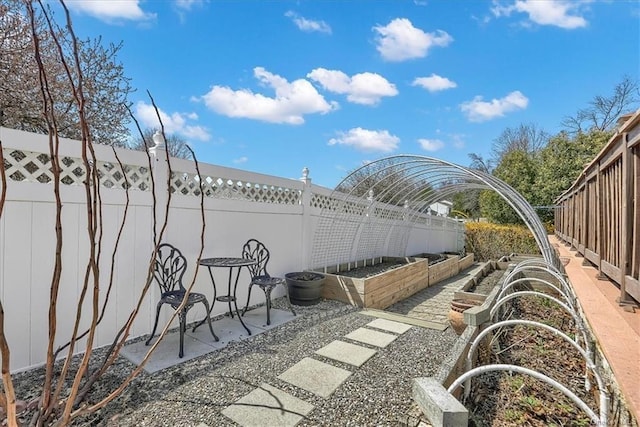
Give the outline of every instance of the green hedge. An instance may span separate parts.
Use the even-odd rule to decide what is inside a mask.
[[[497,260],[503,256],[514,253],[525,254],[539,254],[540,252],[536,242],[531,232],[525,226],[513,225],[502,225],[483,222],[468,222],[466,225],[466,251],[474,253],[475,260],[483,262],[490,260]]]

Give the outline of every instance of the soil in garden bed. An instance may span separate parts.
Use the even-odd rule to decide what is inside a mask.
[[[356,278],[365,278],[373,276],[389,270],[390,270],[406,265],[408,262],[404,259],[399,259],[391,261],[385,261],[374,265],[358,267],[350,270],[338,273],[339,275],[344,276]]]
[[[372,265],[362,266],[346,271],[338,273],[339,275],[348,277],[359,278],[367,278],[405,265],[409,263],[406,258],[397,258]],[[447,259],[446,255],[440,254],[421,254],[411,257],[414,258],[428,258],[428,264],[432,265]]]
[[[484,373],[473,379],[471,395],[466,405],[470,413],[470,426],[508,426],[591,426],[590,418],[568,398],[551,386],[529,376],[505,372]],[[540,372],[559,382],[576,394],[598,415],[597,395],[597,387],[592,386],[592,392],[586,392],[584,386],[585,360],[571,345],[564,340],[542,329],[523,326],[505,328],[494,336],[490,351],[481,351],[482,364],[494,363],[519,365]],[[570,316],[557,305],[544,298],[527,296],[513,301],[511,318],[533,320],[553,326],[572,337],[577,332]],[[591,377],[591,383],[595,385],[595,380]]]
[[[494,270],[482,278],[479,283],[478,283],[466,291],[484,295],[488,295],[495,286],[501,279],[505,272],[504,270]]]

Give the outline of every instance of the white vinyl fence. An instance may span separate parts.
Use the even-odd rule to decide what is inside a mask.
[[[315,228],[333,190],[311,184],[307,176],[298,181],[202,163],[197,174],[194,161],[170,158],[172,174],[168,181],[168,166],[164,149],[149,157],[143,152],[105,147],[94,146],[98,160],[94,166],[100,171],[101,225],[100,293],[102,302],[106,295],[109,278],[113,273],[113,286],[104,318],[98,329],[95,347],[109,345],[134,308],[145,282],[153,245],[153,201],[151,171],[154,176],[158,221],[162,223],[167,199],[171,192],[168,225],[163,241],[177,246],[190,262],[184,283],[189,285],[197,271],[194,291],[206,293],[211,300],[213,292],[207,271],[194,265],[200,249],[202,224],[200,187],[204,193],[205,224],[203,257],[239,256],[243,245],[250,237],[264,242],[271,253],[269,273],[280,276],[310,267]],[[7,179],[7,198],[0,222],[0,296],[5,313],[5,332],[11,351],[11,371],[17,371],[40,365],[45,361],[48,338],[48,313],[56,244],[55,220],[56,208],[53,188],[48,136],[0,128]],[[88,259],[89,247],[84,180],[87,176],[81,159],[81,143],[64,139],[60,145],[62,217],[62,281],[56,309],[58,320],[56,345],[63,345],[70,337]],[[427,223],[416,224],[407,243],[406,254],[462,250],[464,227],[450,218],[434,218]],[[148,334],[152,328],[159,291],[155,282],[146,298],[132,330],[131,338]],[[246,303],[248,273],[243,270],[238,288],[239,305]],[[82,326],[87,327],[91,317],[91,304],[88,296],[83,307]],[[195,306],[189,313],[189,322],[204,317],[204,308]],[[111,270],[115,240],[126,214],[122,236]],[[214,271],[218,286],[226,284],[228,270]],[[251,304],[261,303],[265,296],[260,292],[253,292]],[[212,313],[221,314],[226,306],[218,303]],[[163,307],[164,321],[168,319],[171,310]],[[124,175],[130,187],[127,193]],[[385,252],[366,256],[383,256]],[[85,350],[81,342],[77,351]]]

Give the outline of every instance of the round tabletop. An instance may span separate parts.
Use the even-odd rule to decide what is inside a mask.
[[[212,267],[239,267],[252,265],[257,264],[257,261],[253,259],[234,257],[218,257],[214,258],[205,258],[200,260],[199,264],[203,266]]]

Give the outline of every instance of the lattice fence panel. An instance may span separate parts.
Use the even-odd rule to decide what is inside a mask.
[[[300,204],[301,194],[300,190],[285,187],[238,180],[234,180],[222,177],[206,176],[202,179],[196,174],[181,172],[173,172],[171,180],[171,192],[188,196],[200,196],[201,190],[206,197],[225,199],[243,200],[262,203],[268,203],[290,205],[296,205]]]
[[[22,182],[51,183],[54,179],[50,154],[14,149],[4,149],[4,164],[7,177],[14,181]],[[125,165],[121,168],[117,163],[97,161],[97,169],[100,185],[107,188],[114,188],[123,189],[130,188],[148,192],[150,188],[150,175],[148,167],[129,165]],[[59,159],[60,171],[60,182],[65,185],[83,185],[87,177],[87,172],[82,159],[73,157],[64,156]]]
[[[378,218],[385,220],[401,220],[405,217],[405,212],[403,208],[398,208],[384,207],[386,208],[376,207],[374,213],[374,215]]]

